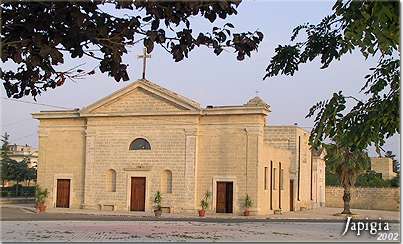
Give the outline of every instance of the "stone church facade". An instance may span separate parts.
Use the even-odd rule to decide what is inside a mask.
[[[308,143],[309,133],[296,126],[271,126],[266,123],[271,108],[257,96],[241,106],[208,106],[204,109],[197,103],[146,80],[139,80],[97,102],[81,109],[57,111],[42,111],[32,116],[39,120],[39,145],[38,184],[50,192],[47,202],[48,208],[59,207],[122,211],[152,211],[154,195],[159,190],[162,194],[162,210],[173,213],[195,213],[200,207],[200,201],[207,190],[212,196],[208,212],[241,214],[246,193],[253,199],[252,214],[261,215],[319,207],[324,205],[325,186],[323,153],[311,152]]]

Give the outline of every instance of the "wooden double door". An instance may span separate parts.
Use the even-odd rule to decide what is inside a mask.
[[[233,182],[217,182],[216,212],[219,213],[233,213]]]
[[[56,207],[61,208],[69,208],[70,204],[70,179],[57,179],[56,200]]]
[[[130,211],[145,211],[145,202],[146,182],[146,178],[144,177],[132,177],[131,180],[131,192],[130,207]]]

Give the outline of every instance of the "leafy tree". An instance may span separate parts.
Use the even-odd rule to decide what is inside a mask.
[[[319,102],[310,109],[307,118],[316,115],[315,124],[310,137],[310,143],[315,147],[320,147],[326,139],[332,138],[337,134],[339,145],[358,151],[365,149],[371,145],[375,145],[379,155],[382,146],[386,139],[399,132],[400,118],[399,102],[400,86],[400,5],[398,1],[342,1],[338,0],[333,7],[333,12],[318,24],[303,24],[295,28],[291,38],[292,44],[278,46],[267,68],[267,73],[264,78],[280,75],[293,75],[299,68],[301,64],[308,63],[319,57],[323,69],[327,68],[335,60],[340,60],[344,55],[358,49],[365,58],[370,57],[379,58],[377,66],[370,69],[371,73],[365,76],[361,91],[365,98],[361,99],[345,95],[341,91],[337,92],[328,100]],[[301,31],[305,31],[305,38],[300,35]],[[352,106],[348,107],[347,101],[351,102]]]
[[[64,84],[66,79],[78,79],[95,73],[95,69],[86,71],[76,67],[66,70],[60,71],[60,65],[64,63],[65,57],[69,54],[72,59],[81,59],[85,56],[97,61],[100,72],[106,73],[117,81],[130,79],[127,70],[127,64],[123,63],[122,56],[128,52],[126,48],[141,42],[147,47],[148,53],[152,52],[155,46],[160,46],[170,54],[176,62],[188,57],[190,52],[197,47],[210,47],[217,56],[226,48],[232,49],[237,55],[237,60],[242,60],[256,50],[264,37],[260,31],[237,33],[231,33],[234,27],[230,22],[220,26],[214,26],[210,32],[194,33],[190,23],[196,17],[207,20],[212,23],[219,19],[225,20],[229,15],[236,15],[240,1],[126,1],[93,1],[71,1],[67,2],[49,1],[34,1],[4,2],[0,5],[2,13],[1,30],[1,61],[16,63],[15,68],[9,68],[0,72],[0,78],[3,82],[8,97],[20,98],[30,94],[34,97],[50,88],[55,88]]]
[[[25,177],[26,182],[27,180],[27,186],[29,187],[32,180],[36,181],[37,177],[37,171],[36,166],[32,167],[27,167]]]
[[[15,191],[16,196],[19,196],[19,183],[22,182],[27,179],[28,165],[27,160],[23,160],[19,162],[18,162],[14,160],[9,164],[10,170],[10,180],[16,181],[16,193]]]
[[[2,185],[5,186],[5,181],[16,181],[15,192],[16,196],[18,196],[19,183],[23,181],[27,181],[29,188],[29,185],[32,180],[36,180],[37,176],[37,171],[36,167],[28,167],[29,160],[30,159],[26,158],[20,162],[18,162],[10,158],[9,141],[9,136],[6,132],[2,137],[1,142],[2,140],[1,153],[1,163],[0,165]]]
[[[0,168],[1,172],[0,177],[1,177],[2,185],[4,188],[6,180],[7,181],[10,180],[10,172],[9,161],[4,159],[1,160]]]
[[[0,175],[1,179],[3,188],[5,186],[5,182],[11,179],[11,177],[10,164],[13,163],[14,160],[10,159],[9,154],[9,136],[6,132],[2,137],[1,142],[2,140],[1,155],[0,169],[1,173]]]
[[[10,153],[9,150],[9,135],[6,131],[4,135],[2,135],[1,142],[2,140],[1,153],[1,157],[2,159],[6,159],[9,158]]]
[[[350,206],[351,194],[350,190],[354,185],[358,176],[367,170],[370,166],[370,158],[365,150],[352,150],[340,144],[335,139],[336,143],[326,144],[325,147],[327,153],[325,157],[326,167],[330,172],[334,174],[338,177],[341,184],[344,189],[343,199],[344,203],[344,207],[343,214],[351,214]]]

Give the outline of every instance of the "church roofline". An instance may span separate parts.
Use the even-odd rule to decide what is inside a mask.
[[[251,113],[269,115],[267,114],[271,111],[270,110],[264,107],[256,107],[238,106],[216,106],[218,107],[207,108],[202,110],[204,114],[208,114],[206,115],[213,114],[228,114],[226,113],[235,114],[253,114]]]
[[[178,94],[162,87],[145,79],[141,79],[123,88],[118,90],[111,94],[81,109],[79,113],[87,114],[92,111],[108,103],[113,101],[118,98],[132,91],[138,87],[148,90],[152,90],[152,92],[185,108],[192,110],[200,110],[200,104],[199,104],[192,100]]]
[[[306,127],[301,127],[297,125],[267,125],[264,127],[269,128],[275,127],[278,128],[294,128],[300,130],[302,130],[307,133],[309,133],[311,132],[304,128],[308,128]]]
[[[231,110],[242,109],[246,110],[261,109],[268,111],[266,112],[271,112],[270,108],[266,106],[254,106],[236,105],[228,105],[224,106],[209,106],[202,110],[207,110],[211,111],[218,110]]]
[[[149,81],[144,79],[140,79],[133,83],[112,93],[112,94],[101,99],[81,109],[65,110],[42,111],[38,113],[32,113],[32,117],[36,119],[67,118],[101,117],[144,116],[158,116],[181,115],[200,115],[204,116],[213,115],[223,115],[230,114],[234,115],[251,114],[258,114],[267,115],[271,112],[270,108],[267,104],[263,103],[228,106],[208,106],[205,108],[201,108],[200,104],[194,101],[169,90]],[[139,87],[148,90],[153,93],[171,101],[187,109],[183,111],[161,112],[154,112],[128,113],[121,112],[117,113],[100,113],[94,112],[94,110],[119,98]]]
[[[179,98],[181,100],[185,101],[185,102],[190,104],[196,108],[200,109],[201,107],[199,103],[193,100],[179,94],[175,92],[169,90],[154,83],[148,80],[140,80],[142,81],[158,90],[164,91],[164,92],[169,94],[173,97]]]

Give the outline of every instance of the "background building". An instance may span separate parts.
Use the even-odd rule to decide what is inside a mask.
[[[8,146],[10,154],[10,158],[17,161],[18,162],[23,160],[26,159],[28,160],[28,167],[32,167],[37,166],[38,160],[38,150],[26,144],[27,145],[20,145],[14,144]]]
[[[381,173],[384,180],[388,180],[392,179],[397,176],[397,172],[396,174],[393,170],[393,161],[391,158],[385,157],[371,157],[371,170],[372,170],[378,173]]]

